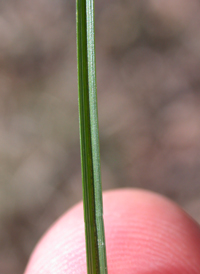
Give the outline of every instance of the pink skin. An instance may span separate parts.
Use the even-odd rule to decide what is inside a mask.
[[[121,189],[104,193],[104,213],[107,253],[108,265],[108,274],[200,274],[200,227],[188,215],[175,204],[162,196],[147,191],[127,189]],[[85,244],[84,239],[84,226],[82,208],[82,202],[71,209],[54,224],[38,244],[31,258],[24,274],[86,274]]]

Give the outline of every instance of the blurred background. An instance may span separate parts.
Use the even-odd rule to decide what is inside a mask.
[[[196,220],[200,222],[200,38],[200,2],[196,0],[96,0],[96,33],[97,67],[102,175],[103,189],[123,187],[140,187],[161,193],[174,200],[184,207]],[[0,274],[21,274],[36,243],[47,228],[64,212],[82,198],[79,148],[76,58],[75,0],[0,0],[0,7]]]

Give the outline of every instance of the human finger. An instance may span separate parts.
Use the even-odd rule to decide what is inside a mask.
[[[128,189],[121,189],[104,193],[104,214],[108,268],[108,274],[123,274],[127,273],[142,274],[200,274],[200,229],[196,222],[191,219],[188,215],[175,204],[162,196],[147,191]],[[86,274],[85,242],[84,235],[84,227],[82,202],[67,212],[64,216],[60,218],[44,236],[36,248],[24,274]]]

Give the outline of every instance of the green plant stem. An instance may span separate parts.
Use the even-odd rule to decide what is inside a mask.
[[[78,74],[79,106],[80,137],[81,151],[82,182],[83,184],[83,198],[86,242],[87,264],[88,274],[107,274],[106,252],[105,245],[104,227],[103,220],[102,191],[101,183],[100,160],[99,143],[98,120],[97,100],[96,79],[95,41],[94,20],[94,0],[77,0],[77,52]]]

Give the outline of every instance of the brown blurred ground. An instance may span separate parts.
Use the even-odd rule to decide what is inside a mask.
[[[98,92],[103,183],[104,189],[129,186],[146,188],[162,193],[180,204],[200,222],[200,33],[200,4],[198,0],[134,0],[111,1],[96,1],[96,31]],[[75,1],[53,0],[1,0],[0,5],[0,274],[22,273],[31,251],[42,234],[53,221],[72,205],[81,199],[81,182],[79,152],[75,32]]]

